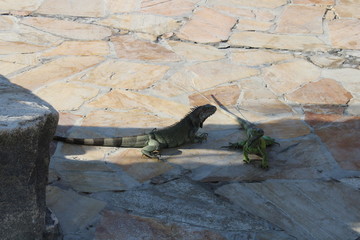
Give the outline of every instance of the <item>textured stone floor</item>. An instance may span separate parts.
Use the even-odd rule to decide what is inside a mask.
[[[105,137],[141,134],[152,129],[170,125],[179,120],[194,106],[211,102],[211,94],[234,113],[256,123],[281,144],[270,149],[270,170],[260,170],[258,160],[244,165],[241,151],[230,151],[220,147],[244,138],[244,133],[229,116],[219,111],[207,120],[202,131],[209,133],[208,142],[162,151],[162,161],[142,158],[139,149],[76,146],[62,143],[53,143],[47,199],[48,205],[58,217],[66,240],[91,239],[227,239],[231,240],[254,239],[331,239],[354,240],[360,237],[360,74],[360,2],[355,0],[152,0],[6,0],[0,2],[0,73],[12,82],[29,89],[52,105],[60,112],[59,135],[78,137]]]

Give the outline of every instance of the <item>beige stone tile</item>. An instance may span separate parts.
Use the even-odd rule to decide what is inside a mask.
[[[264,8],[276,8],[284,5],[288,3],[287,2],[286,0],[270,0],[272,1],[264,0],[253,1],[241,0],[209,0],[207,3],[210,5],[225,5],[237,7],[245,7]]]
[[[255,16],[256,19],[260,21],[271,21],[275,19],[276,15],[273,11],[266,9],[256,9],[252,12],[254,12]]]
[[[112,15],[105,19],[101,20],[97,22],[98,24],[120,29],[132,31],[136,32],[140,32],[152,34],[157,36],[168,32],[172,32],[176,30],[180,26],[180,22],[179,22],[174,19],[167,17],[152,15],[148,14],[134,13],[129,14],[121,15]]]
[[[179,38],[196,42],[206,43],[211,42],[219,42],[223,40],[227,40],[230,34],[232,28],[236,22],[236,19],[218,12],[210,8],[203,7],[196,11],[190,20],[184,25],[181,28],[176,34]]]
[[[41,1],[37,0],[2,0],[0,3],[0,7],[1,11],[7,12],[18,11],[33,11],[37,9],[41,3]]]
[[[107,0],[107,9],[112,13],[126,13],[136,11],[140,9],[141,4],[141,0],[134,0],[130,1],[126,0]]]
[[[61,227],[64,233],[65,234],[74,233],[80,229],[80,228],[85,227],[93,221],[102,209],[106,206],[106,202],[97,200],[84,196],[80,195],[72,190],[64,190],[54,186],[47,186],[46,193],[46,202],[48,207],[52,209],[57,217],[61,223]]]
[[[339,15],[340,18],[360,18],[360,12],[359,10],[360,6],[360,2],[352,0],[341,0],[334,8],[335,12]]]
[[[21,64],[9,62],[5,62],[1,60],[0,61],[0,71],[1,75],[2,75],[6,76],[23,68],[27,67],[28,65]]]
[[[212,7],[214,10],[222,12],[233,15],[238,17],[251,18],[255,18],[255,15],[252,9],[241,8],[229,5],[221,5],[220,1],[219,3],[215,3]],[[226,4],[226,2],[223,3]]]
[[[72,79],[73,80],[86,82],[99,85],[100,86],[105,86],[113,88],[132,89],[144,89],[149,87],[157,81],[161,79],[169,68],[169,66],[144,64],[138,63],[115,60],[108,60],[82,76],[78,76]]]
[[[51,56],[73,55],[74,56],[105,56],[110,54],[109,44],[105,41],[66,41],[64,42],[58,46],[43,53],[42,56],[46,57]]]
[[[195,2],[193,1],[181,0],[171,0],[167,1],[159,0],[146,0],[141,2],[141,12],[148,13],[156,15],[173,16],[179,16],[186,15],[192,12],[192,11],[195,7]]]
[[[48,46],[52,46],[60,44],[63,40],[63,38],[54,35],[22,24],[16,24],[13,30],[0,32],[0,40],[4,41],[15,42],[23,42],[31,44]]]
[[[360,20],[358,19],[337,19],[329,22],[328,23],[330,40],[332,45],[334,48],[353,49],[360,49]]]
[[[36,13],[44,14],[49,15],[67,15],[71,16],[92,17],[104,17],[106,13],[105,4],[103,0],[94,0],[90,1],[84,0],[75,0],[77,1],[67,0],[60,1],[54,0],[44,0],[41,5],[36,11]]]
[[[168,41],[168,43],[176,54],[183,57],[188,60],[202,61],[206,61],[219,60],[225,58],[226,52],[222,50],[216,48],[212,46],[206,45],[189,43],[178,41]]]
[[[147,41],[139,40],[131,36],[127,35],[122,35],[124,36],[119,36],[111,38],[111,40],[115,47],[116,52],[118,57],[124,59],[136,59],[148,61],[162,61],[166,62],[173,61],[180,61],[180,59],[175,53],[156,43],[152,43]]]
[[[97,89],[78,84],[68,83],[58,83],[51,85],[47,86],[35,92],[37,96],[41,97],[43,99],[52,105],[55,109],[59,111],[72,110],[76,110],[86,101],[90,100],[98,94],[99,90]],[[63,100],[66,99],[66,101]]]
[[[322,79],[316,82],[312,82],[305,85],[299,89],[285,96],[290,101],[302,104],[314,104],[319,105],[346,104],[353,96],[347,91],[338,83],[332,79]]]
[[[360,98],[355,98],[351,99],[348,103],[348,108],[346,109],[346,113],[350,115],[356,116],[360,116]]]
[[[323,50],[328,49],[328,46],[321,40],[314,36],[289,35],[273,34],[257,32],[239,32],[232,34],[229,40],[229,45],[236,47],[240,47],[244,46],[246,47],[267,48],[282,49],[306,51],[315,50]]]
[[[294,5],[290,5],[285,8],[283,13],[278,24],[278,26],[275,31],[279,33],[294,33],[315,34],[319,34],[323,33],[322,22],[322,18],[325,12],[326,6],[308,6]]]
[[[67,57],[59,58],[50,62],[44,64],[25,72],[10,78],[11,81],[24,87],[29,89],[34,90],[40,87],[55,81],[72,75],[101,62],[104,58],[100,57],[86,56],[84,57]]]
[[[325,68],[325,67],[330,68],[337,68],[341,66],[341,65],[345,60],[345,58],[337,56],[317,55],[315,55],[310,57],[311,62],[320,67]]]
[[[12,42],[0,41],[0,54],[8,54],[27,53],[32,53],[44,50],[47,47],[21,42]]]
[[[293,0],[293,3],[296,4],[312,4],[329,5],[333,5],[335,4],[335,0]]]
[[[81,127],[94,127],[92,126],[100,127],[113,128],[111,136],[129,136],[141,134],[144,134],[155,128],[159,128],[168,126],[176,122],[176,120],[167,117],[159,116],[155,115],[140,109],[136,109],[125,112],[115,112],[100,110],[92,111],[83,121]]]
[[[281,61],[293,59],[293,56],[290,54],[283,53],[267,50],[255,49],[257,50],[243,50],[233,49],[235,50],[231,50],[231,61],[234,63],[238,64],[242,64],[252,66],[275,63]]]
[[[13,63],[23,65],[33,66],[38,64],[41,62],[40,57],[40,53],[25,53],[27,54],[20,53],[16,53],[14,54],[8,55],[4,55],[0,56],[0,61],[6,62],[9,63]]]
[[[185,94],[189,94],[195,90],[202,90],[226,83],[257,75],[259,74],[259,70],[253,68],[249,68],[227,63],[223,61],[214,61],[212,62],[206,62],[200,63],[185,67],[177,72],[168,79],[170,80],[157,85],[155,89],[169,96],[173,96]],[[222,70],[226,69],[226,71]]]
[[[239,86],[241,90],[241,96],[238,102],[242,114],[252,120],[256,121],[260,121],[267,120],[270,115],[285,114],[289,114],[293,111],[289,106],[280,101],[277,96],[273,93],[266,87],[264,82],[259,78],[251,78],[240,81]]]
[[[58,35],[72,39],[87,40],[100,40],[107,37],[111,35],[111,30],[105,27],[92,24],[77,23],[77,22],[65,20],[60,20],[52,18],[40,17],[27,17],[22,20],[21,23],[31,26],[43,31],[57,35]]]
[[[240,19],[237,24],[236,27],[237,30],[244,31],[267,31],[272,27],[273,23],[269,22],[263,22],[254,20],[246,19]]]
[[[106,161],[117,165],[118,166],[127,173],[127,174],[141,183],[149,180],[154,177],[158,176],[172,169],[172,166],[165,162],[160,161],[157,159],[151,159],[143,156],[139,149],[126,149],[122,151],[113,154],[106,159]]]
[[[312,81],[316,81],[320,76],[320,71],[317,67],[310,63],[304,60],[298,60],[293,62],[277,64],[264,69],[264,80],[268,85],[275,93],[279,95],[291,92],[295,90],[302,85],[308,83]],[[306,69],[306,71],[303,70]]]
[[[240,95],[240,90],[238,86],[236,85],[228,85],[230,86],[226,86],[218,87],[214,89],[206,91],[199,93],[195,93],[189,96],[189,100],[191,105],[195,106],[196,105],[203,105],[209,103],[209,100],[214,101],[215,100],[211,97],[213,96],[225,106],[231,105],[235,105]]]
[[[360,78],[360,70],[356,69],[347,68],[344,68],[340,69],[324,69],[321,75],[322,77],[327,78],[333,79],[337,81],[342,84],[343,87],[354,95],[356,95],[360,93],[360,86],[359,82]]]
[[[150,112],[161,113],[168,115],[174,116],[176,119],[180,119],[188,113],[190,109],[189,106],[184,105],[174,101],[170,101],[160,98],[129,91],[117,89],[115,89],[95,100],[88,104],[88,106],[98,108],[107,108],[127,110],[130,109],[139,109]]]
[[[12,16],[4,15],[0,15],[0,30],[3,31],[8,31],[13,29],[17,24],[18,19],[16,17]]]

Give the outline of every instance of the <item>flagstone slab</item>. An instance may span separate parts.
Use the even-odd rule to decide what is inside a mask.
[[[1,31],[9,31],[13,29],[17,24],[18,21],[16,17],[8,15],[0,15],[0,27]]]
[[[47,205],[56,215],[60,222],[61,228],[63,231],[64,235],[77,232],[79,229],[84,228],[93,221],[94,221],[102,209],[106,206],[106,202],[89,198],[81,195],[71,190],[64,190],[54,186],[48,186],[46,195]]]
[[[24,87],[29,89],[34,90],[47,84],[64,78],[72,75],[101,62],[103,59],[102,57],[88,56],[81,56],[77,57],[71,56],[69,57],[65,57],[59,58],[44,64],[25,72],[15,76],[9,79],[14,83],[18,84]]]
[[[322,79],[316,82],[312,82],[305,85],[299,89],[291,93],[286,95],[286,98],[291,101],[302,104],[327,105],[337,105],[346,104],[352,97],[352,95],[342,87],[339,83],[332,79]]]
[[[47,46],[54,46],[60,44],[63,40],[63,38],[54,35],[40,30],[38,30],[32,27],[21,24],[16,24],[13,29],[8,31],[0,32],[0,40],[4,41],[15,42],[21,42],[38,45]]]
[[[346,109],[346,113],[354,116],[360,116],[360,98],[355,98],[351,99],[348,103],[348,108]]]
[[[22,69],[28,66],[26,65],[20,64],[8,62],[5,62],[0,60],[0,71],[2,75],[6,76],[12,73]]]
[[[65,55],[82,56],[105,56],[110,54],[110,51],[108,43],[104,41],[65,41],[58,46],[43,53],[42,56],[46,57],[49,56],[61,56]]]
[[[273,21],[275,19],[276,15],[274,11],[268,9],[264,9],[260,8],[261,9],[257,9],[253,10],[254,13],[257,20],[262,21]]]
[[[318,80],[320,76],[320,69],[314,65],[302,59],[290,62],[273,65],[263,70],[264,76],[264,80],[268,85],[276,94],[280,95],[285,93],[289,93],[295,90],[304,84],[314,81]]]
[[[206,43],[217,42],[227,40],[231,32],[231,28],[236,24],[236,18],[231,17],[218,12],[210,8],[202,7],[196,11],[190,20],[186,23],[180,29],[176,34],[176,36],[184,40],[188,40],[196,42]]]
[[[263,123],[259,124],[259,127],[264,129],[266,135],[273,136],[271,137],[285,139],[294,138],[307,135],[311,133],[311,131],[309,127],[299,118],[294,116],[295,117],[289,117],[281,119],[273,120]]]
[[[173,239],[174,235],[178,239],[185,239],[192,240],[201,239],[224,240],[226,239],[219,234],[210,230],[206,230],[194,227],[178,224],[163,223],[158,220],[150,218],[146,218],[121,212],[113,211],[104,211],[100,223],[97,227],[94,239],[98,240],[113,239],[123,240],[132,239],[151,239],[164,240]]]
[[[320,67],[325,68],[337,68],[341,66],[344,63],[345,59],[344,57],[335,56],[329,55],[331,56],[325,55],[315,55],[310,57],[311,62]]]
[[[81,105],[95,97],[99,92],[99,90],[95,88],[73,83],[56,83],[52,85],[46,86],[35,92],[38,96],[50,103],[53,107],[59,111],[66,111],[77,110]],[[66,99],[66,101],[63,100]]]
[[[234,49],[232,50],[231,51],[231,61],[234,63],[238,64],[242,64],[250,66],[255,66],[267,64],[271,64],[276,63],[282,61],[289,60],[294,58],[292,54],[285,53],[266,50],[258,49],[254,50]]]
[[[360,18],[360,14],[358,10],[360,6],[360,3],[356,1],[350,0],[343,0],[338,4],[334,7],[334,8],[339,17],[344,18]]]
[[[42,17],[26,17],[20,22],[26,25],[31,26],[42,31],[56,35],[72,39],[85,40],[100,40],[110,36],[112,31],[109,28],[92,24],[79,23],[74,21],[62,20],[52,18]]]
[[[247,47],[264,48],[281,49],[305,51],[316,50],[324,50],[328,49],[327,44],[315,36],[290,35],[274,34],[258,32],[234,32],[230,37],[228,43],[233,47]]]
[[[360,75],[360,70],[358,69],[346,68],[343,68],[339,69],[324,69],[321,74],[322,77],[327,78],[333,79],[337,81],[342,84],[342,86],[354,96],[355,96],[360,93],[360,87],[359,83]]]
[[[167,81],[157,85],[155,89],[163,93],[168,96],[174,96],[192,92],[195,90],[202,90],[216,86],[221,84],[228,83],[239,80],[245,78],[257,75],[261,72],[257,69],[240,66],[222,61],[212,61],[210,62],[203,62],[188,66],[181,69],[173,75]],[[226,69],[226,71],[222,70]]]
[[[360,211],[359,207],[356,203],[359,197],[359,192],[341,183],[333,181],[326,182],[322,181],[301,181],[268,181],[260,183],[234,183],[223,186],[216,190],[217,194],[227,198],[237,206],[242,207],[246,209],[255,215],[263,218],[285,230],[285,231],[298,239],[307,239],[311,240],[320,239],[355,239],[359,236],[360,230],[357,221],[359,217]]]
[[[211,8],[217,11],[232,15],[235,17],[254,18],[255,18],[255,14],[254,14],[253,10],[250,9],[240,8],[241,6],[230,5],[230,4],[224,1],[223,2],[224,5],[221,4],[221,2],[212,2],[209,4],[207,4],[211,6]],[[214,5],[211,4],[214,3]]]
[[[138,109],[150,112],[154,112],[172,116],[179,120],[183,117],[190,111],[190,107],[186,105],[179,103],[176,101],[171,101],[167,100],[154,96],[142,94],[135,92],[118,89],[114,89],[108,93],[96,99],[88,104],[89,107],[98,108],[105,108],[118,109],[125,110]],[[156,122],[153,123],[156,124]]]
[[[190,14],[195,7],[195,4],[200,1],[174,0],[167,1],[157,0],[147,0],[141,2],[141,12],[148,13],[156,15],[171,16],[179,16],[186,15]]]
[[[8,12],[17,11],[29,11],[29,12],[33,11],[37,9],[41,3],[41,1],[37,0],[4,0],[0,2],[0,11]]]
[[[326,10],[326,6],[308,6],[294,5],[290,5],[285,7],[275,32],[282,33],[292,33],[315,34],[323,34],[322,22],[322,18]]]
[[[167,17],[148,14],[134,13],[129,14],[119,15],[112,15],[109,17],[104,19],[97,22],[98,24],[129,31],[147,33],[152,34],[157,36],[165,33],[172,32],[179,28],[181,23],[173,18]]]
[[[218,4],[221,5],[225,5],[239,7],[244,7],[263,8],[276,8],[284,5],[288,3],[286,0],[274,0],[270,1],[264,0],[253,1],[241,0],[211,0],[207,2],[209,3],[207,4],[214,5]]]
[[[280,229],[259,218],[251,216],[244,210],[240,208],[231,208],[229,203],[218,198],[212,192],[189,180],[183,179],[179,179],[159,185],[153,185],[145,189],[114,193],[100,193],[92,194],[92,197],[99,199],[107,199],[110,206],[116,209],[125,209],[136,215],[147,216],[179,224],[185,223],[190,225],[210,229],[214,231],[244,233],[245,231],[249,233],[264,232],[270,230],[280,231]]]
[[[70,16],[93,17],[104,17],[106,14],[105,2],[102,0],[91,0],[93,1],[81,0],[74,1],[68,0],[61,1],[53,0],[44,0],[41,5],[36,11],[36,13],[48,15],[66,15]]]
[[[14,42],[0,41],[0,54],[8,54],[27,53],[32,53],[44,50],[47,47],[21,42]]]
[[[117,56],[122,59],[132,59],[136,60],[137,59],[147,61],[162,61],[167,62],[180,61],[180,58],[173,52],[164,47],[159,44],[146,41],[140,40],[128,35],[122,35],[124,36],[119,36],[111,38],[111,41],[114,45]]]
[[[189,96],[189,100],[191,105],[196,106],[207,104],[209,100],[213,101],[215,100],[211,97],[214,96],[221,104],[222,105],[226,106],[231,105],[235,105],[240,95],[240,90],[238,86],[236,85],[230,85],[228,86],[218,87],[212,90],[210,90],[198,93],[193,94]]]
[[[360,170],[360,165],[358,159],[360,152],[360,144],[356,136],[359,131],[360,127],[359,128],[360,117],[356,116],[357,117],[345,117],[327,126],[323,126],[318,128],[315,128],[315,132],[327,146],[329,150],[335,159],[343,169],[352,170]]]
[[[331,43],[334,48],[351,49],[360,49],[360,19],[335,19],[337,20],[329,21],[328,23],[329,31],[329,35]]]
[[[173,168],[170,164],[161,161],[157,159],[151,159],[143,156],[139,149],[124,149],[126,150],[116,152],[116,153],[112,154],[108,157],[106,159],[107,162],[117,165],[119,167],[130,176],[135,179],[139,182],[142,183],[167,172]]]
[[[188,60],[199,61],[208,61],[224,59],[225,58],[226,52],[209,45],[197,44],[190,43],[178,41],[169,41],[167,42],[175,53],[180,56]]]
[[[18,64],[22,65],[33,66],[38,65],[41,61],[40,57],[40,53],[28,53],[24,54],[20,53],[14,53],[16,54],[12,54],[4,55],[0,56],[0,61],[10,63]]]
[[[141,4],[141,0],[134,0],[130,1],[126,0],[108,0],[106,1],[107,5],[107,11],[111,12],[112,13],[126,13],[136,11],[140,9]]]
[[[243,31],[268,31],[273,25],[273,23],[271,22],[259,21],[248,19],[240,19],[237,24],[236,26],[236,30]]]
[[[86,73],[81,76],[78,76],[72,79],[74,81],[78,81],[85,82],[102,86],[114,88],[129,89],[133,89],[137,90],[141,89],[145,89],[149,87],[157,81],[163,78],[164,74],[168,71],[169,67],[162,65],[155,65],[130,62],[119,60],[108,60]]]
[[[329,5],[334,5],[335,3],[335,1],[333,0],[293,0],[293,3],[296,4],[312,4]]]

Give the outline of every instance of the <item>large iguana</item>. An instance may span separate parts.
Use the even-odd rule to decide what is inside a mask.
[[[219,108],[224,111],[232,117],[235,118],[240,125],[242,129],[246,130],[246,139],[235,143],[229,143],[229,146],[225,146],[228,148],[235,149],[243,149],[244,163],[250,163],[250,159],[248,155],[253,154],[260,156],[262,158],[261,165],[262,168],[269,168],[268,162],[268,158],[266,150],[266,147],[274,144],[278,144],[274,139],[268,136],[264,136],[264,132],[263,129],[256,127],[256,125],[246,120],[239,117],[232,113],[227,109],[219,102],[213,94],[212,97],[215,101]]]
[[[207,139],[207,132],[200,135],[196,135],[198,129],[203,127],[203,124],[206,119],[216,112],[216,107],[209,104],[193,108],[185,117],[178,122],[168,127],[159,130],[155,129],[147,134],[135,136],[124,137],[102,138],[71,138],[56,136],[55,135],[54,140],[61,141],[68,143],[74,144],[98,146],[120,147],[137,148],[142,148],[141,151],[144,155],[150,158],[158,158],[161,149],[168,148],[177,147],[186,143],[202,142]]]

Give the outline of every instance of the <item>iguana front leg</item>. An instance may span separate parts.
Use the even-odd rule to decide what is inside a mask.
[[[269,167],[268,162],[268,157],[266,149],[267,143],[266,139],[262,138],[260,140],[260,146],[258,146],[258,153],[262,159],[261,166],[261,168],[267,169]]]
[[[203,133],[199,135],[195,135],[194,140],[194,142],[199,143],[201,143],[207,140],[208,134],[209,133]]]

